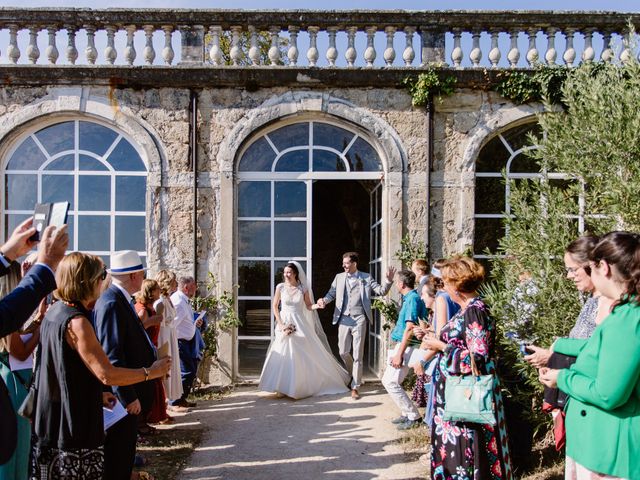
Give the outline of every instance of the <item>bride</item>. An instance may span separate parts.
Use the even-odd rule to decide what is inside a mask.
[[[346,385],[349,380],[349,375],[341,366],[333,355],[321,326],[317,313],[313,307],[313,293],[308,289],[306,276],[301,264],[292,260],[285,266],[283,274],[284,282],[276,286],[273,302],[273,310],[277,325],[275,337],[270,346],[262,372],[259,386],[260,390],[282,394],[295,399],[318,395],[342,393],[348,391]]]

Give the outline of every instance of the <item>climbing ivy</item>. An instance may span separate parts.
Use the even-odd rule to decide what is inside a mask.
[[[457,79],[454,75],[446,74],[436,68],[430,68],[416,77],[412,76],[407,77],[403,80],[403,84],[407,87],[412,98],[412,102],[413,106],[420,107],[427,106],[430,95],[440,98],[450,95],[454,92]]]
[[[512,101],[517,104],[521,104],[545,101],[553,105],[560,105],[564,106],[562,94],[562,87],[569,76],[571,71],[568,67],[560,66],[550,66],[542,65],[537,67],[533,73],[529,72],[515,71],[506,71],[498,74],[498,81],[494,88],[501,96]]]

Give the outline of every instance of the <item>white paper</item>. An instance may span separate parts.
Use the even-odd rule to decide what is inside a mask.
[[[203,310],[203,311],[199,313],[198,317],[194,320],[194,323],[198,322],[199,320],[203,319],[207,312],[205,311],[207,310]]]
[[[104,429],[105,431],[113,425],[123,418],[128,414],[126,410],[122,404],[116,399],[115,405],[112,409],[108,409],[105,407],[103,407],[103,413]]]
[[[9,361],[11,370],[14,371],[28,369],[33,370],[33,354],[31,354],[23,361],[20,360],[11,355],[9,357]],[[33,335],[29,333],[30,334],[25,334],[20,336],[23,343],[26,343]]]

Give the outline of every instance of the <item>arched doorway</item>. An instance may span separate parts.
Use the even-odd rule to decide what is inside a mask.
[[[361,253],[361,269],[379,275],[382,258],[381,212],[383,163],[377,150],[357,128],[323,119],[317,120],[279,123],[253,137],[240,152],[236,180],[236,271],[238,283],[238,312],[243,323],[238,332],[237,342],[238,364],[237,373],[243,377],[254,377],[260,373],[269,343],[274,332],[271,295],[281,276],[284,265],[291,259],[299,261],[306,269],[316,296],[324,295],[334,276],[340,270],[341,254],[353,248]],[[322,314],[323,325],[331,341],[337,334],[327,311]],[[371,350],[377,352],[380,336],[379,327],[371,329]]]

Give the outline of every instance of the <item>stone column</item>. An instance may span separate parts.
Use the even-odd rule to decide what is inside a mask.
[[[201,25],[194,25],[190,26],[180,26],[179,29],[181,36],[181,59],[180,64],[202,64],[204,59],[204,27]]]
[[[445,64],[445,33],[438,28],[431,26],[421,26],[419,29],[421,40],[421,67],[427,67],[434,64],[437,65],[441,65]]]

